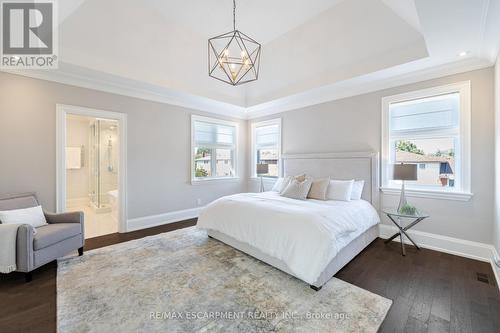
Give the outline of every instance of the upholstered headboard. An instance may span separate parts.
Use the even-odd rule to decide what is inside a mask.
[[[363,191],[362,198],[372,203],[373,206],[378,207],[379,199],[379,154],[375,152],[344,152],[340,153],[325,153],[303,154],[286,154],[282,156],[282,162],[284,176],[304,173],[315,178],[320,178],[329,177],[334,179],[349,180],[347,179],[365,180],[365,185]]]

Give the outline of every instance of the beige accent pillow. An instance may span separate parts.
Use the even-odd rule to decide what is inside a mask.
[[[326,198],[328,187],[330,183],[330,178],[327,178],[323,179],[313,180],[312,183],[310,190],[307,196],[307,198],[320,200],[326,200]]]
[[[280,190],[279,191],[280,195],[285,190],[292,180],[297,180],[301,182],[305,180],[306,179],[306,175],[304,174],[300,174],[302,175],[292,176],[288,176],[283,179]]]
[[[280,195],[286,197],[294,199],[305,200],[309,191],[311,187],[312,181],[312,177],[304,177],[304,181],[300,181],[295,178],[293,178]]]

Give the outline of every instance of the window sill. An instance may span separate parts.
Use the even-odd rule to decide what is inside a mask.
[[[466,192],[462,192],[454,191],[456,192],[446,191],[427,190],[419,189],[410,189],[406,188],[405,191],[407,197],[412,197],[425,198],[446,200],[463,201],[470,201],[474,193]],[[380,189],[384,194],[393,195],[400,195],[401,190],[400,188],[386,187],[381,187]]]
[[[192,179],[191,181],[191,185],[205,185],[217,183],[231,183],[238,182],[240,181],[240,177],[223,177],[219,178],[215,178],[199,179]]]

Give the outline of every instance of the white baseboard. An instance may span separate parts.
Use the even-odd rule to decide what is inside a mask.
[[[500,270],[494,263],[493,259],[497,253],[493,245],[471,241],[414,230],[409,230],[408,233],[412,238],[420,247],[442,252],[464,257],[490,263],[496,279],[498,288],[500,288]],[[379,234],[381,238],[386,239],[390,237],[399,230],[394,226],[383,224],[379,224]],[[406,239],[404,239],[405,244],[412,244]],[[399,237],[395,237],[394,241],[400,241]]]
[[[131,219],[127,220],[127,232],[133,231],[176,222],[193,218],[198,217],[199,213],[203,207],[197,207],[195,208],[187,209],[183,210],[175,211],[162,214],[154,215]]]
[[[456,255],[486,262],[490,262],[492,257],[492,250],[494,249],[492,245],[455,238],[420,231],[410,230],[407,232],[418,245],[425,248]],[[399,230],[394,226],[383,224],[379,224],[380,237],[386,239],[394,234]],[[405,240],[405,244],[410,244],[408,240]],[[399,241],[399,236],[394,241]]]
[[[494,261],[495,259],[500,260],[500,256],[498,252],[494,246],[493,248],[493,255],[491,259],[491,263],[493,272],[494,272],[497,283],[497,285],[500,291],[500,267],[497,266]]]

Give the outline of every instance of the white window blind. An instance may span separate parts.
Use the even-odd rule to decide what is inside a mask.
[[[212,118],[197,116],[192,116],[192,181],[213,179],[230,178],[237,177],[236,168],[237,132],[237,123]]]
[[[253,175],[257,177],[256,170],[256,165],[261,163],[268,164],[269,172],[263,177],[278,177],[280,172],[281,137],[281,119],[269,120],[252,124],[252,165]]]

